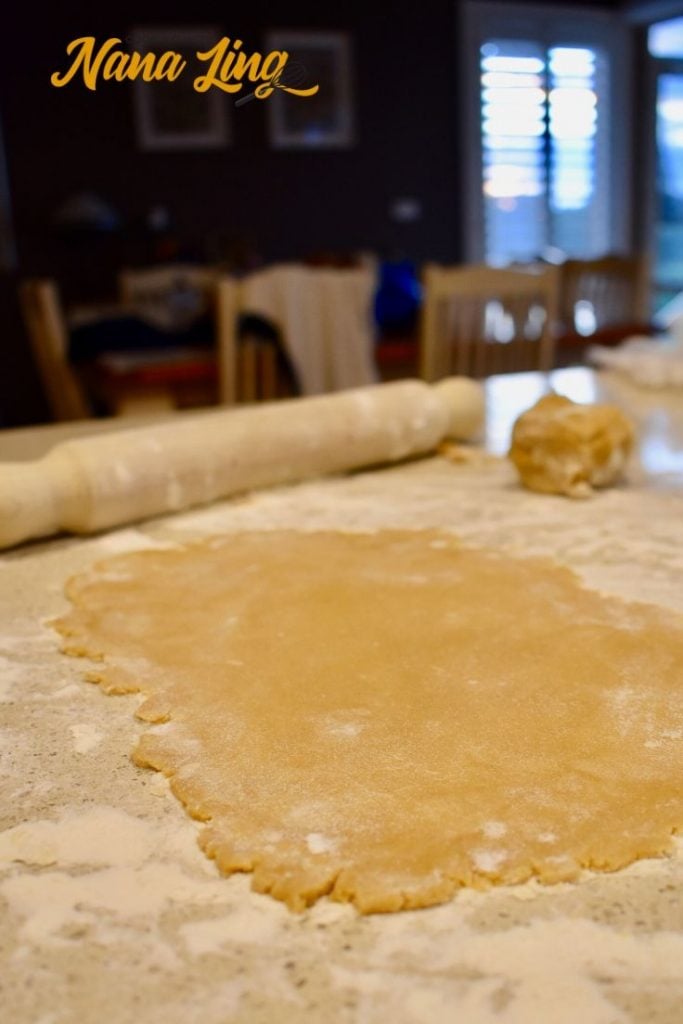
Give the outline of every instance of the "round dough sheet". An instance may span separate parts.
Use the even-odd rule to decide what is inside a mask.
[[[680,617],[657,607],[626,602],[589,590],[568,570],[547,561],[511,558],[496,551],[463,547],[450,535],[427,530],[364,533],[266,531],[222,536],[176,549],[138,552],[111,558],[67,585],[73,609],[56,623],[68,652],[102,661],[89,676],[110,692],[144,692],[139,716],[152,723],[134,754],[137,763],[163,771],[191,815],[206,822],[199,843],[224,872],[252,871],[254,887],[301,909],[327,893],[368,913],[424,906],[448,900],[459,887],[517,883],[535,876],[546,882],[574,879],[583,866],[607,871],[668,850],[683,821],[683,631]]]

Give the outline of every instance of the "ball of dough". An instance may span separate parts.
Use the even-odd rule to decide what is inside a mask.
[[[609,486],[621,476],[634,442],[634,431],[631,423],[618,408],[608,405],[582,405],[554,393],[544,397],[517,419],[514,426],[509,456],[519,472],[522,483],[528,488],[539,492],[562,494],[572,497],[585,497],[592,493],[593,488]]]

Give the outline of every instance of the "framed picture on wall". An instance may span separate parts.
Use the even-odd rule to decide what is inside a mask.
[[[288,66],[296,69],[301,79],[301,87],[319,84],[318,92],[312,96],[300,97],[278,88],[266,102],[269,121],[269,135],[271,146],[280,149],[305,149],[348,148],[354,144],[354,124],[351,41],[345,32],[275,30],[267,34],[266,53],[275,50],[286,51],[289,55]]]
[[[194,91],[193,80],[207,69],[196,60],[196,53],[210,50],[222,36],[221,30],[211,26],[171,27],[144,27],[134,28],[129,37],[130,48],[141,53],[173,51],[181,53],[188,65],[174,82],[162,81],[146,82],[137,78],[133,84],[134,107],[137,138],[140,149],[148,151],[162,151],[223,148],[230,141],[228,121],[228,105],[225,94],[214,88],[202,93]]]

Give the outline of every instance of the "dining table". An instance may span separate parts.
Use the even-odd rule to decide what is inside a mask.
[[[317,530],[440,529],[466,543],[514,555],[547,557],[572,569],[585,584],[607,594],[683,611],[683,389],[641,389],[619,374],[576,367],[547,374],[529,373],[490,377],[484,384],[488,409],[480,442],[405,462],[266,490],[90,536],[60,536],[0,552],[0,902],[0,1003],[3,1019],[18,1024],[187,1024],[380,1024],[682,1024],[683,1013],[683,839],[666,857],[643,859],[613,873],[584,870],[576,881],[460,890],[452,901],[427,909],[364,916],[348,905],[323,898],[300,914],[251,889],[248,873],[223,877],[196,845],[199,827],[171,794],[165,776],[134,765],[129,754],[147,726],[134,716],[139,695],[109,696],[85,681],[78,661],[63,656],[49,621],[67,609],[65,582],[103,558],[119,553],[179,545],[214,535],[266,529]],[[515,418],[551,389],[580,402],[612,402],[633,421],[638,441],[624,481],[579,500],[523,490],[506,455]],[[113,419],[0,431],[0,462],[38,458],[64,439],[123,429]]]

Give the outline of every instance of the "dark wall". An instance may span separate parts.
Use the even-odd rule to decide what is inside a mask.
[[[250,237],[265,258],[299,257],[316,248],[402,250],[417,258],[456,259],[460,253],[460,148],[457,93],[457,6],[454,0],[425,0],[421,3],[323,5],[305,0],[276,0],[272,3],[240,5],[137,2],[123,1],[115,6],[86,4],[56,5],[41,15],[39,32],[30,21],[25,27],[30,46],[19,46],[16,34],[6,38],[0,80],[20,255],[27,271],[53,269],[53,250],[45,229],[58,203],[78,190],[93,189],[111,201],[128,223],[138,221],[153,204],[167,205],[181,234],[191,243],[222,232]],[[245,48],[263,48],[266,28],[291,26],[346,29],[353,35],[358,143],[349,151],[279,152],[268,149],[265,103],[255,102],[232,112],[233,142],[227,149],[211,152],[142,153],[136,147],[130,84],[104,82],[94,94],[76,81],[59,90],[49,84],[50,71],[65,67],[64,47],[70,39],[87,32],[97,37],[124,36],[134,24],[208,23],[245,40]],[[394,223],[388,214],[392,197],[415,196],[422,202],[422,219],[409,225]]]
[[[266,260],[301,257],[320,249],[341,251],[368,248],[385,255],[404,254],[415,259],[457,260],[461,255],[461,143],[458,120],[457,5],[454,0],[334,5],[292,0],[237,5],[169,0],[123,0],[115,5],[96,5],[91,2],[44,7],[38,21],[30,4],[13,8],[13,28],[0,39],[0,111],[4,128],[21,275],[46,274],[58,277],[68,299],[99,298],[114,292],[116,269],[142,252],[138,226],[151,206],[166,206],[188,255],[213,255],[219,240],[246,241]],[[50,72],[66,68],[65,45],[83,34],[124,37],[134,24],[212,24],[228,35],[243,38],[246,50],[264,49],[264,30],[280,27],[345,29],[353,36],[358,144],[346,151],[276,152],[268,148],[265,103],[256,102],[232,111],[232,145],[216,152],[143,153],[136,146],[130,83],[103,82],[94,94],[76,80],[60,90],[50,86]],[[118,237],[67,242],[50,228],[53,213],[67,197],[81,191],[95,191],[120,212],[126,230]],[[409,224],[395,223],[388,212],[392,198],[416,197],[422,205],[422,218]],[[25,344],[21,338],[5,336],[0,346]],[[0,423],[6,405],[0,386]]]
[[[418,257],[452,258],[458,255],[458,169],[455,72],[455,6],[451,0],[425,0],[418,9],[408,3],[361,8],[277,0],[268,6],[176,3],[117,4],[115,15],[89,5],[67,14],[60,5],[47,12],[38,32],[29,24],[30,49],[13,44],[1,63],[2,104],[21,262],[27,272],[52,271],[55,251],[46,228],[55,209],[67,196],[86,188],[107,198],[129,223],[138,221],[152,205],[164,204],[188,244],[219,233],[249,237],[265,258],[299,257],[316,248],[404,250]],[[136,147],[130,84],[102,83],[94,94],[76,81],[59,90],[49,84],[50,71],[65,67],[64,45],[78,34],[90,33],[99,38],[122,36],[135,24],[212,23],[229,35],[239,34],[248,49],[262,49],[264,29],[277,26],[326,27],[350,30],[353,36],[358,143],[351,150],[279,153],[268,148],[265,103],[255,102],[232,112],[233,142],[227,149],[211,152],[142,153]],[[410,226],[393,223],[388,212],[392,197],[416,196],[423,202],[423,218]]]

